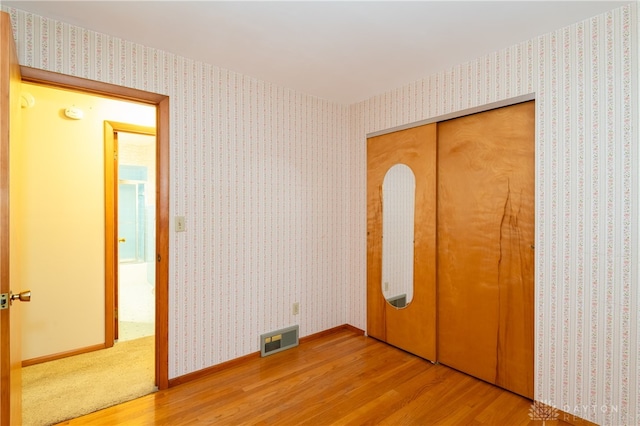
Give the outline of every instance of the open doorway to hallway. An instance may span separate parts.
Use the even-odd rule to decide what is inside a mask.
[[[33,97],[33,106],[22,110],[23,127],[21,144],[14,150],[12,176],[20,182],[19,193],[12,195],[20,210],[20,219],[16,220],[15,231],[20,235],[19,268],[25,284],[37,295],[28,309],[23,309],[23,362],[36,363],[111,346],[108,316],[113,316],[108,287],[113,280],[110,263],[108,246],[111,242],[106,230],[110,223],[117,223],[115,204],[107,200],[110,191],[115,194],[116,187],[105,190],[108,168],[105,164],[105,122],[130,123],[151,128],[155,127],[156,107],[31,83],[23,83],[23,93]],[[128,142],[124,144],[126,161],[119,164],[145,170],[147,176],[123,176],[135,185],[135,211],[144,214],[145,210],[152,212],[149,217],[135,217],[134,232],[140,238],[129,237],[134,249],[134,262],[155,259],[155,196],[155,185],[149,184],[147,178],[155,181],[155,138],[144,146]],[[136,298],[127,301],[127,306],[136,311]]]
[[[22,110],[22,136],[12,149],[11,177],[20,183],[10,196],[20,212],[12,217],[12,232],[17,232],[19,244],[15,252],[21,277],[38,295],[28,309],[22,310],[23,400],[23,419],[29,424],[29,415],[55,395],[62,395],[65,402],[78,407],[86,404],[68,392],[82,388],[82,382],[91,386],[83,394],[96,395],[92,387],[99,386],[98,381],[82,376],[83,368],[66,368],[72,384],[62,391],[44,391],[44,400],[30,399],[30,384],[36,384],[40,393],[43,384],[55,387],[58,378],[51,375],[54,363],[109,351],[106,313],[109,309],[106,282],[107,273],[105,224],[110,211],[105,199],[105,176],[104,121],[131,122],[150,127],[156,126],[157,112],[155,106],[120,100],[37,84],[23,83],[22,92],[30,96],[30,106]],[[155,329],[155,286],[156,142],[154,136],[151,141],[123,143],[125,156],[145,158],[124,162],[125,166],[146,170],[146,176],[123,176],[124,194],[133,184],[134,236],[129,238],[135,247],[134,258],[123,263],[141,265],[153,271],[145,271],[148,298],[125,292],[125,318],[136,324],[145,323],[145,329],[136,336],[153,336]],[[152,339],[139,359],[129,362],[129,367],[139,362],[146,375],[137,382],[146,381],[146,394],[155,388],[155,351]],[[28,381],[26,370],[47,364],[46,380]],[[98,364],[101,370],[111,370],[114,376],[126,376],[121,367],[102,359]],[[115,346],[123,345],[136,338],[129,330]],[[125,271],[121,273],[126,283],[134,280],[125,278],[135,271]],[[105,386],[112,397],[120,390]],[[132,386],[118,386],[123,390],[129,390]],[[64,405],[58,402],[55,409]]]

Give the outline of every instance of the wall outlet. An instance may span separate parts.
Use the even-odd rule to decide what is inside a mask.
[[[292,306],[292,314],[294,315],[298,315],[299,313],[299,304],[298,302],[294,302]]]
[[[175,219],[175,232],[185,232],[186,230],[186,226],[185,217],[183,216],[176,216]]]
[[[384,284],[384,291],[388,291],[389,289],[389,284],[390,283],[386,282]]]

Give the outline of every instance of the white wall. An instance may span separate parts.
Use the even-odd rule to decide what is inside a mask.
[[[365,188],[366,166],[365,141],[368,133],[535,92],[536,104],[536,333],[535,398],[601,424],[640,424],[640,340],[637,261],[638,257],[638,115],[638,29],[637,4],[611,12],[463,64],[352,106],[350,128],[353,188]],[[349,322],[359,328],[366,325],[365,286],[365,218],[366,198],[364,190],[352,194],[350,210],[356,212],[350,225],[355,234],[350,262],[358,267],[351,278]]]
[[[366,323],[365,295],[366,267],[365,134],[535,91],[537,100],[536,397],[570,411],[588,405],[597,409],[580,409],[577,414],[603,424],[640,424],[639,340],[637,274],[637,140],[638,111],[637,12],[636,4],[478,59],[346,108],[211,66],[20,11],[12,10],[21,64],[166,94],[171,97],[171,215],[187,215],[187,234],[171,234],[170,299],[170,378],[256,351],[258,333],[299,322],[303,336],[347,322],[363,329]],[[300,300],[300,317],[290,316],[290,304]]]

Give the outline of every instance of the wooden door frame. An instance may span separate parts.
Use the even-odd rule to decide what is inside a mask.
[[[169,129],[170,112],[168,96],[67,75],[28,67],[21,66],[22,81],[94,94],[111,98],[142,103],[156,106],[156,266],[155,362],[156,384],[159,390],[169,388],[168,372],[168,282],[169,236]]]
[[[104,125],[105,206],[105,347],[112,347],[119,336],[119,316],[118,312],[119,282],[119,269],[118,192],[117,188],[119,184],[118,159],[119,147],[117,133],[120,132],[152,136],[156,137],[156,128],[105,120]],[[157,139],[153,147],[157,150]]]

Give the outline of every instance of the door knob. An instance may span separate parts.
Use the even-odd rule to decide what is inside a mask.
[[[24,291],[18,294],[13,294],[12,292],[0,294],[0,310],[8,309],[12,304],[13,301],[16,300],[27,302],[31,300],[31,291]]]
[[[18,294],[14,294],[10,293],[10,299],[12,303],[14,300],[18,300],[24,302],[29,302],[31,299],[31,292],[32,291],[28,290],[27,291],[23,291]]]
[[[118,241],[119,243],[123,243],[127,241],[126,240],[125,238],[119,238]]]

